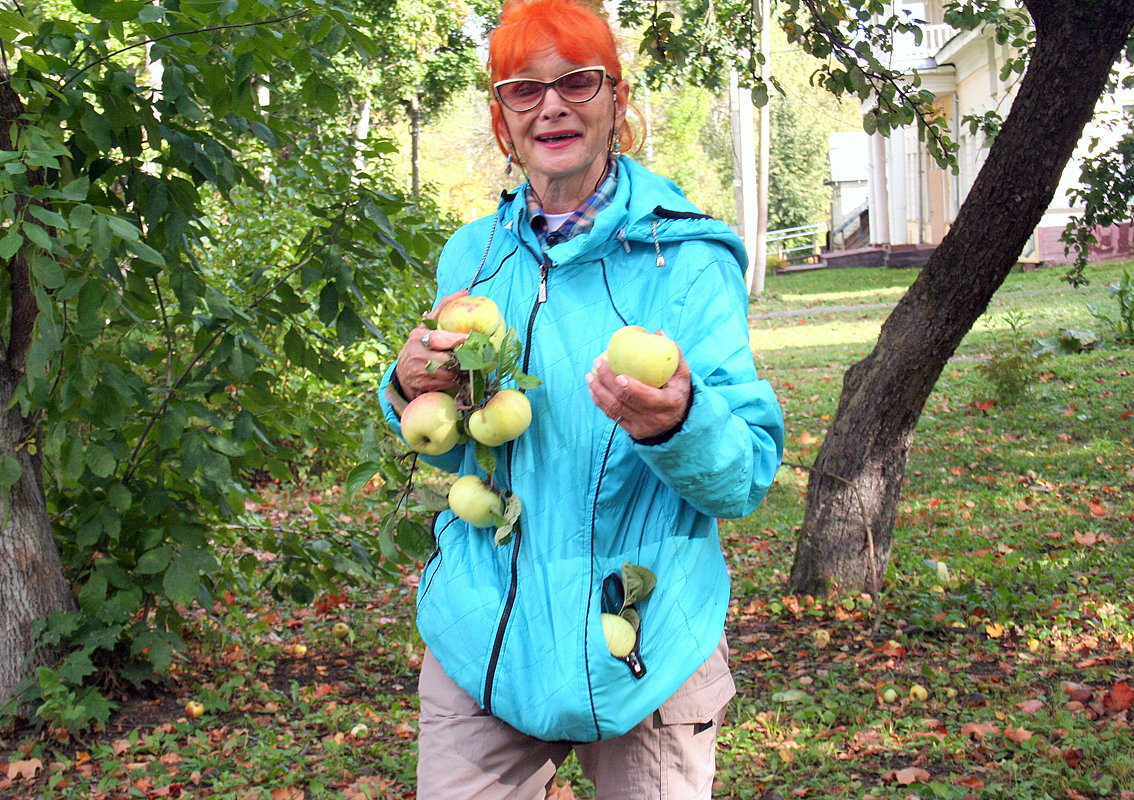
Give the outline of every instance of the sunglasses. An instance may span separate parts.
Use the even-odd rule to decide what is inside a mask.
[[[530,79],[509,79],[493,83],[493,90],[496,97],[506,108],[516,113],[523,113],[532,110],[542,103],[548,87],[552,87],[564,101],[579,104],[588,102],[597,95],[605,80],[609,80],[612,85],[616,84],[616,79],[606,74],[604,66],[582,68],[568,72],[549,82]]]

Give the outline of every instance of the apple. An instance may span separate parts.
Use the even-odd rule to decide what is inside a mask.
[[[679,361],[679,352],[676,344],[663,334],[651,334],[641,327],[632,325],[616,330],[608,342],[606,358],[611,369],[616,374],[629,375],[649,385],[659,388],[665,384],[675,372]]]
[[[826,648],[830,643],[831,639],[831,635],[829,631],[825,629],[818,629],[813,632],[813,638],[815,645],[818,649]]]
[[[366,738],[369,733],[369,729],[367,725],[362,723],[360,723],[353,726],[350,731],[350,736],[358,738]]]
[[[190,701],[185,704],[184,709],[187,716],[194,719],[199,718],[205,714],[205,707],[200,702],[194,701]]]
[[[632,624],[620,615],[605,613],[601,613],[601,621],[604,635],[608,648],[612,655],[621,658],[626,657],[634,648],[637,638],[637,634]]]
[[[893,703],[897,701],[898,697],[898,692],[893,688],[891,687],[884,690],[881,694],[881,699],[886,703]]]
[[[350,626],[343,622],[336,622],[332,629],[332,634],[334,638],[341,640],[345,639],[350,635],[351,631]]]
[[[495,302],[487,297],[468,295],[451,300],[441,308],[437,321],[440,329],[451,332],[464,333],[479,332],[487,335],[494,346],[499,350],[507,330],[507,325]]]
[[[928,697],[928,690],[923,686],[919,684],[913,684],[909,690],[909,696],[911,700],[918,702],[924,702]]]
[[[413,450],[426,455],[440,455],[447,452],[457,444],[460,438],[460,431],[458,425],[459,416],[453,397],[443,392],[427,392],[412,400],[402,412],[401,421],[402,435]]]
[[[532,418],[531,405],[524,393],[515,389],[504,389],[497,392],[483,407],[472,412],[467,420],[468,433],[477,441],[489,446],[497,446],[516,439],[529,427]]]
[[[448,495],[449,507],[458,517],[476,527],[498,527],[505,524],[504,513],[504,504],[502,498],[488,487],[478,475],[466,475],[457,479],[450,488]]]
[[[284,651],[293,656],[301,658],[307,654],[308,650],[307,645],[300,643],[288,646]]]

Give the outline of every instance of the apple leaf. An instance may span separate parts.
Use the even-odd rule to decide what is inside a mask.
[[[372,477],[378,472],[381,466],[378,462],[368,460],[354,467],[350,472],[344,486],[345,493],[349,497],[354,495],[369,482]]]
[[[494,543],[499,546],[510,542],[511,534],[520,517],[522,510],[522,503],[518,495],[511,492],[505,492],[501,495],[505,503],[504,516],[505,522],[497,528],[494,538]]]
[[[437,320],[433,318],[429,317],[423,317],[421,321],[421,325],[431,330],[435,330],[439,329],[439,325]]]
[[[476,442],[475,447],[476,457],[478,465],[490,476],[494,474],[496,467],[496,459],[492,448],[480,442]]]
[[[656,584],[656,576],[650,569],[627,561],[622,566],[622,577],[624,596],[623,609],[631,606],[646,599],[653,590]]]
[[[431,512],[445,510],[448,506],[448,502],[447,495],[426,484],[416,485],[414,494],[420,505],[426,510]]]
[[[496,356],[495,349],[485,334],[478,332],[472,332],[461,346],[456,351],[459,364],[461,369],[469,372],[478,371],[489,371],[496,367]]]
[[[524,374],[526,373],[517,372],[515,378],[516,385],[523,390],[528,390],[536,388],[544,382],[541,379],[535,376]]]
[[[633,608],[624,608],[619,615],[628,621],[634,628],[637,633],[640,630],[641,618],[637,610]]]

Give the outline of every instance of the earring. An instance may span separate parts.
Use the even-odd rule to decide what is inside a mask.
[[[615,135],[613,143],[611,149],[611,153],[612,157],[616,159],[620,157],[621,153],[621,142],[620,135]]]
[[[506,165],[503,173],[507,176],[511,175],[513,167],[513,157],[511,151],[507,155]]]

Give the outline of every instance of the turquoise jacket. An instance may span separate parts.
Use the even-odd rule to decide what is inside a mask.
[[[461,227],[446,245],[438,267],[438,297],[463,289],[492,298],[524,343],[524,370],[544,382],[527,393],[533,409],[532,425],[520,438],[497,449],[496,482],[518,494],[524,505],[519,527],[508,544],[495,546],[492,530],[474,528],[445,511],[435,521],[437,549],[424,568],[418,594],[418,624],[422,637],[452,679],[486,710],[529,735],[548,740],[593,741],[620,735],[654,712],[703,663],[720,641],[729,599],[728,575],[718,541],[717,518],[743,517],[757,508],[775,477],[782,455],[783,419],[772,388],[757,376],[749,346],[743,245],[726,225],[699,213],[672,182],[623,157],[614,202],[597,216],[592,230],[542,251],[527,219],[523,191],[503,195],[497,214]],[[593,404],[584,379],[613,332],[627,323],[663,331],[678,343],[692,371],[693,402],[683,426],[663,444],[637,443]],[[638,647],[628,659],[616,659],[606,647],[599,614],[620,609],[618,576],[625,561],[649,567],[659,582],[638,609],[641,619]],[[481,474],[471,445],[462,445],[429,461],[450,472]],[[383,398],[385,417],[400,432],[397,416]]]

